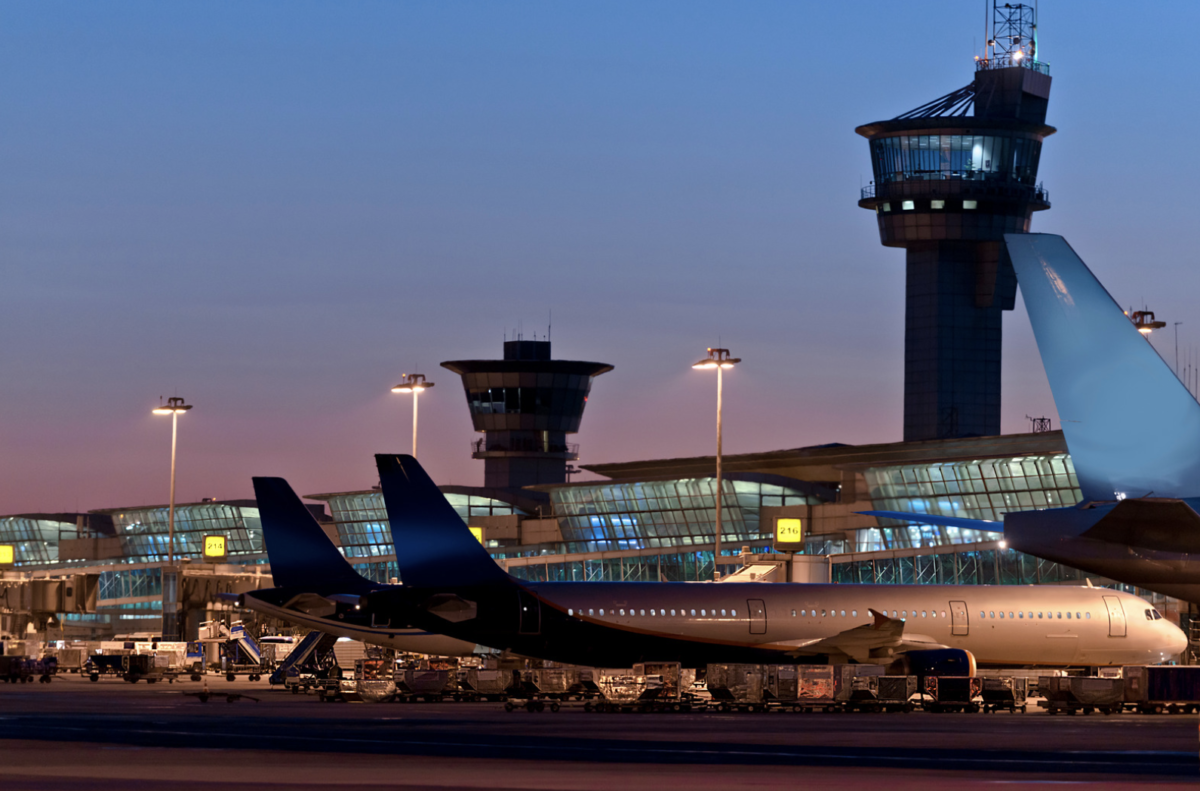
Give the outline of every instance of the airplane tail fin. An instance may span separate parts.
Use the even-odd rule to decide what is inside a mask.
[[[436,485],[413,456],[378,454],[376,458],[402,582],[408,587],[451,587],[511,580],[473,535]]]
[[[1084,498],[1099,501],[1144,497],[1186,498],[1200,495],[1200,405],[1116,303],[1062,236],[1043,234],[1005,234],[1005,239],[1031,322]]]
[[[376,586],[358,574],[337,549],[313,516],[283,478],[255,477],[253,481],[269,561],[276,587],[303,587],[316,594],[365,592]]]

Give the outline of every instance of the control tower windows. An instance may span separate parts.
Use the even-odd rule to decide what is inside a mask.
[[[870,143],[875,182],[881,184],[899,181],[960,179],[965,180],[1010,181],[1033,185],[1036,179],[1041,142],[1031,137],[995,135],[901,135],[877,138]]]

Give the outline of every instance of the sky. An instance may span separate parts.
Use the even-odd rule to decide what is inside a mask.
[[[252,497],[251,475],[286,476],[302,494],[367,489],[376,482],[372,454],[410,449],[411,401],[388,391],[403,373],[421,371],[437,384],[421,401],[421,459],[439,483],[482,484],[483,462],[470,460],[471,426],[460,382],[440,361],[500,357],[504,337],[551,335],[555,358],[608,362],[616,368],[595,381],[578,440],[583,464],[710,454],[714,443],[715,381],[689,365],[718,343],[745,361],[725,379],[725,452],[902,439],[904,251],[881,247],[873,215],[857,206],[858,188],[871,179],[867,144],[853,128],[898,114],[969,83],[983,35],[984,3],[959,0],[808,2],[365,2],[70,2],[0,0],[0,513],[82,511],[166,502],[169,482],[170,419],[150,415],[160,397],[183,396],[196,407],[179,421],[178,502]],[[1065,236],[1122,305],[1147,306],[1170,325],[1153,340],[1173,365],[1175,321],[1182,355],[1200,356],[1200,272],[1193,238],[1200,70],[1191,34],[1200,24],[1200,4],[1152,2],[1137,9],[1106,0],[1041,1],[1038,50],[1054,79],[1040,174],[1054,204],[1032,227]],[[1004,320],[1003,432],[1027,431],[1026,415],[1058,418],[1020,299]]]

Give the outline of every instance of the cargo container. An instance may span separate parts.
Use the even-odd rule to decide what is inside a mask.
[[[749,664],[708,664],[706,676],[708,692],[711,696],[712,703],[719,711],[742,710],[765,710],[766,704],[764,689],[767,674],[763,665]]]
[[[1081,711],[1086,715],[1098,711],[1109,714],[1119,713],[1123,709],[1124,699],[1124,679],[1074,676],[1044,677],[1039,680],[1039,690],[1045,699],[1039,702],[1039,706],[1047,709],[1049,714],[1053,715],[1062,712],[1072,715]]]
[[[1141,713],[1194,713],[1200,709],[1200,666],[1139,666],[1124,668],[1123,703]]]
[[[1027,688],[1027,679],[1020,677],[984,677],[982,681],[981,693],[982,709],[985,713],[993,713],[997,711],[1004,710],[1014,713],[1019,709],[1023,714],[1026,710]]]
[[[930,676],[924,678],[925,684],[924,694],[930,699],[923,702],[923,707],[926,711],[937,713],[958,711],[975,713],[981,711],[982,679],[978,677]]]
[[[918,692],[916,676],[895,676],[863,675],[850,678],[845,703],[848,710],[871,712],[894,711],[911,712],[915,707],[910,699]]]

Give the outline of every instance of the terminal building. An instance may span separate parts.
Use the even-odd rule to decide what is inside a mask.
[[[1045,191],[1036,180],[1049,96],[1049,69],[1020,38],[1021,17],[996,22],[997,41],[1009,41],[978,66],[971,85],[895,118],[858,128],[869,141],[875,182],[862,193],[859,204],[874,211],[883,244],[906,248],[907,292],[904,442],[852,446],[836,444],[723,456],[721,557],[716,558],[714,456],[584,465],[604,480],[569,482],[585,407],[595,379],[613,368],[606,363],[554,360],[549,341],[507,340],[501,360],[453,360],[442,365],[461,376],[473,430],[472,457],[483,461],[484,486],[442,486],[448,501],[509,573],[528,580],[697,581],[750,572],[763,581],[829,580],[842,583],[953,584],[1084,584],[1082,572],[1010,550],[997,533],[861,516],[860,510],[894,510],[1000,521],[1005,511],[1070,506],[1082,497],[1061,431],[999,435],[1000,313],[1013,307],[1015,281],[1000,234],[1027,231],[1032,213],[1050,207]],[[0,633],[99,633],[160,631],[191,637],[199,622],[230,610],[217,594],[272,585],[255,502],[212,500],[176,508],[175,567],[166,566],[167,505],[104,509],[82,514],[25,514],[0,518],[0,576]],[[399,577],[381,493],[369,480],[360,491],[307,494],[326,531],[362,574],[382,583]],[[93,601],[55,610],[14,592],[34,579],[71,577],[95,579]],[[783,551],[773,543],[778,518],[801,519],[803,540]],[[1193,606],[1141,591],[1190,633]],[[221,537],[219,556],[207,552],[206,537]]]

